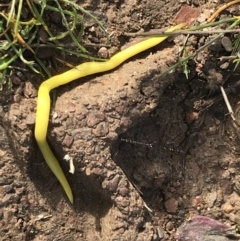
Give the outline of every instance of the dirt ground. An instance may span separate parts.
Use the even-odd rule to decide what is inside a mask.
[[[218,58],[231,54],[219,40],[189,63],[189,79],[180,70],[157,79],[159,73],[176,63],[180,39],[166,42],[131,59],[115,70],[107,73],[88,77],[58,88],[56,106],[52,108],[48,132],[48,140],[66,174],[74,193],[74,205],[69,203],[60,185],[44,161],[33,137],[37,96],[37,92],[40,82],[27,73],[15,79],[13,91],[7,96],[0,92],[0,175],[0,233],[2,241],[74,241],[88,240],[115,241],[148,241],[173,240],[178,227],[190,217],[196,215],[207,216],[232,226],[240,222],[240,159],[239,136],[240,122],[239,81],[240,67],[233,71],[234,65],[230,62]],[[200,12],[215,10],[226,1],[207,1],[202,0],[184,1],[157,1],[135,0],[96,1],[86,0],[78,3],[102,19],[107,30],[111,33],[113,46],[104,53],[110,55],[136,39],[124,37],[123,32],[147,31],[169,26],[179,10],[185,4],[196,7]],[[227,110],[218,86],[214,84],[218,80],[223,81],[228,94],[229,100],[235,111],[236,123],[234,124]],[[200,47],[209,37],[191,36],[187,45],[192,49]],[[240,15],[240,5],[235,5],[222,12],[224,16]],[[85,38],[91,41],[101,36],[91,34],[94,23],[88,21]],[[73,175],[69,173],[69,164],[62,158],[67,154],[73,159],[76,171]],[[233,35],[227,35],[231,41]]]

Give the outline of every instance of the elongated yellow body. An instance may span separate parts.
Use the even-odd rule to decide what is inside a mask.
[[[71,203],[73,203],[73,196],[72,191],[66,178],[57,160],[51,150],[46,140],[49,119],[50,109],[50,99],[49,92],[53,89],[57,87],[68,83],[79,78],[97,73],[108,71],[115,68],[121,64],[128,59],[139,53],[144,51],[160,43],[168,37],[152,37],[152,38],[145,40],[130,47],[118,53],[111,58],[105,62],[89,62],[78,65],[77,67],[63,73],[50,78],[41,84],[38,92],[38,96],[36,116],[35,132],[35,136],[36,140],[45,160],[50,168],[61,184],[67,195]],[[184,25],[181,24],[170,28],[166,31],[173,31],[180,28]]]

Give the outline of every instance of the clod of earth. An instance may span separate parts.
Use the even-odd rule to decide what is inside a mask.
[[[39,89],[38,94],[35,131],[35,137],[39,147],[43,155],[45,160],[50,168],[61,184],[67,196],[72,204],[73,202],[73,196],[72,191],[68,182],[57,160],[51,150],[46,140],[47,131],[49,119],[50,107],[50,98],[49,93],[52,89],[64,84],[68,83],[79,78],[97,73],[108,71],[115,68],[121,64],[128,59],[139,53],[144,51],[160,43],[165,40],[167,36],[165,37],[154,37],[136,44],[116,54],[112,58],[105,62],[99,62],[101,63],[94,62],[84,63],[64,73],[50,78],[42,83]],[[173,31],[182,28],[185,24],[179,24],[168,29],[167,31]]]

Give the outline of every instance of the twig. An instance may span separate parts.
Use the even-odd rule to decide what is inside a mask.
[[[235,55],[230,55],[232,56],[222,56],[218,58],[220,61],[229,60],[233,60],[237,58],[239,56]]]
[[[231,116],[234,122],[236,120],[234,116],[234,114],[231,106],[225,91],[222,85],[220,87],[221,92],[223,97],[229,113]]]
[[[45,47],[56,48],[60,47],[63,48],[73,48],[75,49],[77,47],[75,43],[71,43],[61,44],[61,43],[54,45],[49,45],[49,43],[43,44],[42,42],[41,44],[38,43],[29,45],[30,46],[36,48],[34,47],[41,48],[47,48]],[[88,47],[94,47],[98,48],[103,47],[110,48],[111,46],[107,44],[103,44],[87,43],[82,43],[83,46]]]
[[[153,212],[152,208],[151,210],[150,207],[148,207],[146,203],[143,201],[143,204],[146,209],[151,213]]]
[[[144,33],[124,33],[124,35],[132,37],[141,36],[152,36],[150,37],[159,36],[173,36],[181,34],[187,35],[192,34],[192,35],[199,34],[203,34],[201,35],[208,34],[225,33],[236,33],[240,32],[240,29],[225,29],[227,30],[219,29],[213,30],[215,29],[211,30],[197,31],[184,30],[180,30],[172,32],[168,32],[160,31]]]
[[[211,22],[224,10],[230,6],[236,4],[236,3],[240,3],[240,0],[234,0],[236,1],[232,1],[226,4],[221,7],[208,18],[207,22]]]

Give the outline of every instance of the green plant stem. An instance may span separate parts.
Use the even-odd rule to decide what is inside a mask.
[[[73,34],[74,33],[72,33],[76,26],[76,21],[73,21],[73,25],[71,29],[69,27],[68,22],[65,16],[65,15],[62,10],[61,6],[57,0],[55,0],[56,3],[58,7],[60,12],[63,19],[63,21],[65,25],[68,30],[66,33],[69,34],[74,42],[82,52],[87,53],[89,52],[82,46],[81,46]]]
[[[6,26],[8,26],[11,21],[11,20],[13,17],[14,13],[14,9],[16,2],[16,0],[12,0],[11,5],[10,11],[8,17],[7,18],[7,22]]]
[[[223,19],[219,21],[216,22],[203,24],[186,29],[181,30],[177,30],[172,32],[159,31],[157,30],[153,32],[139,33],[123,33],[127,36],[131,36],[136,37],[136,36],[140,37],[145,36],[153,37],[172,36],[182,34],[204,34],[221,33],[226,32],[224,33],[235,32],[239,32],[240,30],[238,29],[232,30],[234,29],[220,30],[222,29],[214,30],[200,31],[206,28],[213,27],[220,25],[225,23],[232,22],[236,21],[236,18],[226,18],[228,19]]]
[[[17,15],[16,16],[16,20],[14,26],[14,37],[16,37],[18,33],[19,29],[19,26],[20,16],[22,12],[22,8],[23,0],[19,0],[18,7]]]
[[[83,13],[87,15],[91,18],[97,23],[104,33],[105,35],[108,39],[109,41],[109,36],[106,30],[98,19],[88,11],[83,8],[77,4],[69,0],[60,0],[62,1],[69,5],[71,5],[75,7],[75,8],[80,10]]]
[[[162,73],[160,75],[156,76],[156,78],[160,77],[174,70],[185,62],[189,60],[194,58],[198,53],[202,51],[207,47],[211,45],[213,43],[218,39],[224,36],[223,34],[219,34],[216,36],[207,43],[204,45],[200,47],[192,54],[184,58],[174,65],[172,66]],[[237,26],[240,22],[240,20],[235,18],[235,22],[226,29],[231,29]]]

